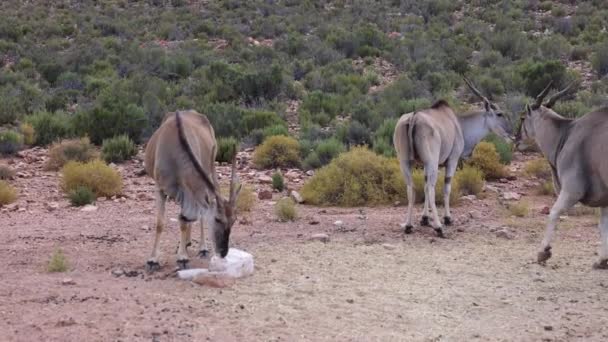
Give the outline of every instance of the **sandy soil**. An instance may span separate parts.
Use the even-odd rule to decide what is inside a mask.
[[[126,179],[126,199],[99,201],[97,211],[87,213],[71,207],[58,190],[58,174],[40,170],[41,160],[12,160],[13,165],[23,174],[13,182],[22,194],[17,206],[0,211],[0,256],[6,266],[0,269],[0,328],[2,341],[404,341],[608,341],[608,303],[604,300],[608,287],[608,272],[591,269],[599,243],[595,215],[564,216],[554,246],[554,256],[544,268],[533,261],[544,229],[545,216],[540,210],[553,201],[551,197],[535,197],[529,180],[490,184],[499,192],[487,191],[484,199],[465,201],[454,208],[455,225],[448,230],[448,239],[437,239],[430,228],[416,227],[412,235],[404,235],[398,225],[404,218],[405,207],[362,208],[358,209],[299,207],[300,218],[294,223],[275,223],[271,201],[260,201],[252,213],[234,227],[231,245],[254,254],[256,266],[255,274],[223,289],[204,287],[172,277],[178,238],[175,204],[169,206],[168,227],[162,239],[162,272],[148,276],[143,267],[152,245],[154,216],[153,185],[146,176],[137,176],[137,162],[120,168]],[[526,218],[510,217],[498,198],[505,189],[526,194],[532,210]],[[70,262],[68,273],[47,273],[46,266],[54,248],[61,247]],[[328,244],[309,240],[314,233],[327,233],[330,237]],[[48,202],[57,202],[58,209],[48,208]],[[495,229],[507,230],[508,234],[496,234]],[[308,224],[314,218],[319,224]]]

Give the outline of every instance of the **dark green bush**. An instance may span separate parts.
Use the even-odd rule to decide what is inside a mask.
[[[500,162],[503,164],[510,164],[512,157],[513,150],[512,145],[506,141],[501,137],[493,133],[491,133],[482,140],[489,142],[493,144],[500,157]]]
[[[9,130],[7,131],[0,131],[0,155],[11,155],[16,153],[22,148],[23,144],[23,137],[16,131]]]
[[[599,44],[595,50],[593,55],[592,62],[594,68],[597,73],[601,77],[608,74],[608,42],[603,44]]]
[[[53,113],[47,112],[38,112],[25,118],[26,120],[34,129],[35,135],[35,145],[44,146],[68,137],[74,133],[71,124],[71,118],[66,114],[62,112],[57,112]]]
[[[285,186],[284,179],[281,173],[279,172],[275,172],[272,176],[272,185],[273,189],[277,190],[277,191],[281,192],[284,190]]]
[[[319,142],[315,149],[315,156],[311,157],[319,159],[319,165],[315,167],[317,167],[329,164],[333,158],[337,157],[341,153],[345,151],[345,147],[341,142],[334,138]],[[312,159],[308,161],[313,163],[311,164],[315,164],[316,160]]]
[[[123,134],[109,139],[104,139],[102,145],[102,155],[104,160],[108,163],[120,163],[124,161],[128,160],[137,154],[137,147],[133,142],[128,136]]]
[[[276,124],[278,125],[274,125],[267,127],[263,130],[263,134],[264,138],[266,138],[272,136],[276,136],[280,135],[285,136],[289,136],[289,132],[287,127],[283,124]]]
[[[226,138],[222,137],[217,139],[217,144],[216,161],[219,162],[228,163],[232,161],[234,154],[237,150],[238,142],[235,138],[231,137]]]
[[[396,152],[393,146],[393,137],[397,119],[386,119],[374,134],[373,143],[373,148],[375,152],[386,157],[394,157]]]
[[[92,204],[96,200],[96,196],[94,192],[90,188],[86,186],[77,186],[74,190],[70,191],[68,195],[70,202],[72,206],[83,206],[88,204]]]
[[[553,61],[539,62],[529,62],[523,65],[519,71],[525,82],[525,88],[527,96],[535,97],[548,85],[550,81],[553,81],[552,87],[557,88],[563,85],[566,74],[566,68],[560,61],[552,60]]]

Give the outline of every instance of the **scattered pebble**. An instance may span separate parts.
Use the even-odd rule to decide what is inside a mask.
[[[499,228],[495,233],[497,237],[506,239],[510,240],[514,238],[514,236],[508,229],[504,228]]]
[[[320,233],[316,234],[313,234],[310,239],[310,240],[315,241],[319,241],[325,243],[329,242],[330,238],[329,235],[328,235],[324,233]]]
[[[272,198],[272,192],[267,190],[263,190],[258,193],[258,199],[261,200],[271,200]]]
[[[69,278],[64,278],[61,283],[63,285],[75,285],[76,283],[73,279]]]
[[[382,244],[383,247],[388,250],[393,250],[397,248],[397,246],[396,245],[388,244],[389,243],[386,243]]]
[[[300,204],[304,202],[304,201],[301,195],[296,191],[291,191],[290,197],[291,197],[295,202]]]
[[[92,212],[97,211],[98,208],[96,206],[92,205],[88,204],[90,205],[86,205],[80,209],[80,211],[87,212]]]
[[[513,192],[505,192],[502,194],[502,198],[506,200],[519,200],[521,197],[522,196],[517,193]]]
[[[343,226],[344,223],[342,222],[344,221],[338,220],[334,222],[334,225],[337,226]]]

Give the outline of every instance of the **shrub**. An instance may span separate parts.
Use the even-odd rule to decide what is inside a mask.
[[[458,183],[462,195],[476,195],[482,192],[484,181],[483,176],[483,172],[479,169],[473,166],[469,165],[464,165],[461,169],[457,171],[454,177],[455,182]]]
[[[131,158],[137,154],[137,148],[133,141],[126,135],[123,134],[109,139],[104,139],[102,145],[102,151],[103,159],[108,163],[119,163],[127,160]]]
[[[232,161],[233,157],[236,152],[238,143],[236,139],[232,137],[224,138],[220,137],[217,141],[216,161],[222,163],[220,162],[228,163]]]
[[[308,154],[303,162],[303,167],[305,170],[309,170],[316,169],[322,166],[321,160],[315,151],[312,152]]]
[[[295,203],[291,198],[283,198],[278,201],[275,206],[275,213],[279,221],[284,222],[291,221],[295,221],[297,217],[297,213]]]
[[[5,205],[12,203],[16,200],[17,196],[16,190],[7,182],[2,180],[0,180],[0,206]]]
[[[515,203],[513,203],[509,206],[509,210],[511,214],[517,217],[524,217],[528,214],[529,210],[529,203],[526,201],[522,200]]]
[[[40,146],[44,146],[71,135],[72,130],[69,117],[61,112],[52,113],[46,112],[39,112],[25,118],[26,122],[30,124],[34,128],[35,144]]]
[[[425,192],[424,188],[425,184],[424,170],[416,168],[412,172],[412,179],[414,184],[415,202],[418,203],[423,203],[425,199]],[[435,203],[439,205],[444,204],[443,188],[445,184],[445,172],[442,168],[439,173],[435,187]],[[456,204],[461,196],[458,173],[457,173],[451,182],[451,189],[449,201],[451,205]]]
[[[95,193],[88,187],[84,186],[79,186],[71,191],[70,191],[68,195],[71,205],[76,206],[82,206],[93,203],[96,199]]]
[[[64,252],[60,249],[56,249],[52,255],[47,267],[47,271],[50,272],[66,272],[68,268],[68,265],[67,260],[63,253]]]
[[[243,186],[236,201],[237,209],[240,212],[247,212],[251,211],[255,204],[256,200],[256,196],[254,191],[251,187],[247,186]]]
[[[0,180],[8,180],[13,178],[15,174],[14,170],[7,165],[5,164],[0,164]]]
[[[251,111],[244,114],[243,118],[243,122],[246,132],[250,132],[255,129],[264,129],[271,126],[280,125],[284,125],[283,120],[275,112],[265,111]]]
[[[74,120],[74,125],[77,132],[88,135],[94,144],[101,144],[105,139],[124,134],[128,135],[133,140],[138,141],[142,132],[145,127],[145,117],[143,109],[133,104],[129,104],[122,108],[111,109],[104,107],[96,107],[91,110],[78,113]]]
[[[82,138],[80,139],[74,139],[61,141],[52,145],[49,151],[49,158],[45,165],[45,169],[55,171],[61,169],[68,161],[87,162],[97,158],[98,154],[93,145],[89,142],[88,138]]]
[[[23,137],[23,140],[26,145],[33,145],[35,142],[35,133],[34,129],[32,125],[28,123],[22,123],[20,126],[20,131]]]
[[[393,136],[397,120],[398,119],[386,119],[376,131],[374,134],[373,145],[374,151],[379,154],[383,155],[387,157],[394,157],[396,152],[393,146]]]
[[[604,43],[599,45],[595,51],[592,59],[592,63],[594,68],[600,77],[602,77],[608,73],[608,43]]]
[[[341,153],[345,151],[344,145],[336,139],[332,138],[321,142],[317,145],[315,149],[315,153],[319,160],[321,166],[327,165],[330,161]]]
[[[272,176],[272,185],[273,189],[277,190],[277,191],[281,192],[283,191],[285,186],[284,181],[284,179],[281,173],[279,172],[275,172]]]
[[[69,193],[81,186],[89,187],[98,197],[104,196],[109,197],[122,193],[122,180],[119,173],[100,160],[95,160],[90,162],[85,163],[70,161],[63,167],[62,172],[63,176],[61,185],[64,192]]]
[[[22,147],[23,143],[23,137],[17,132],[9,130],[10,131],[6,131],[0,132],[0,155],[10,155],[14,154],[19,151]]]
[[[263,131],[263,137],[266,138],[273,136],[289,136],[289,132],[287,127],[283,124],[276,124],[278,125],[273,125],[265,128]]]
[[[493,133],[492,133],[487,136],[484,140],[493,144],[500,157],[500,162],[505,165],[510,163],[512,159],[512,145],[506,141],[501,137]]]
[[[497,179],[505,177],[507,174],[505,167],[500,162],[500,157],[493,144],[481,141],[475,148],[472,154],[470,161],[471,164],[477,166],[484,174],[487,179]]]
[[[254,153],[253,160],[254,165],[259,168],[297,167],[300,165],[299,148],[299,143],[294,139],[290,137],[280,136],[272,136],[265,140],[261,145],[257,147]]]
[[[529,176],[534,176],[540,179],[544,179],[546,180],[551,178],[552,176],[551,172],[551,168],[549,164],[545,158],[540,158],[527,162],[524,168],[524,173]]]
[[[520,73],[525,82],[526,93],[528,96],[535,97],[548,85],[551,80],[553,81],[552,87],[556,88],[560,87],[566,75],[566,68],[559,60],[549,60],[551,61],[542,62],[526,63],[522,65]]]
[[[348,152],[340,155],[329,164],[317,171],[313,177],[302,188],[301,193],[305,201],[310,204],[319,205],[356,206],[363,205],[376,205],[393,203],[398,200],[403,200],[406,196],[405,184],[396,159],[389,159],[376,154],[364,147],[355,147]]]
[[[537,192],[540,195],[547,196],[551,196],[555,195],[554,185],[552,180],[547,180],[549,181],[545,181],[538,187]]]

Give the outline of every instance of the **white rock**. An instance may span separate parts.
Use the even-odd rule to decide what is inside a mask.
[[[84,212],[92,212],[97,211],[98,208],[96,206],[92,205],[88,204],[90,205],[86,205],[82,208],[80,210]]]
[[[468,195],[460,197],[464,200],[467,200],[472,202],[476,200],[477,200],[477,196],[475,195]]]
[[[315,175],[314,174],[314,171],[312,170],[310,170],[306,172],[306,175],[311,176]]]
[[[329,239],[329,235],[323,233],[319,233],[311,236],[310,240],[315,241],[319,241],[325,243],[329,242],[330,238]]]
[[[47,210],[49,211],[53,211],[59,208],[59,204],[56,202],[47,202],[46,205]]]
[[[397,246],[391,244],[385,243],[381,245],[383,246],[383,247],[388,250],[393,250],[397,248]]]
[[[522,196],[514,192],[504,192],[502,195],[502,197],[506,200],[519,200],[521,197]]]
[[[297,203],[303,203],[304,201],[301,195],[296,191],[291,191],[290,197]]]
[[[344,223],[342,222],[344,221],[338,220],[334,222],[334,225],[337,226],[343,226]]]
[[[228,253],[224,259],[220,258],[214,255],[211,259],[209,265],[209,269],[199,268],[201,269],[190,269],[178,271],[178,276],[180,279],[191,280],[200,275],[205,274],[211,274],[234,278],[240,278],[245,277],[253,273],[254,269],[254,265],[253,256],[246,252],[234,248],[230,248]]]

